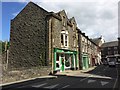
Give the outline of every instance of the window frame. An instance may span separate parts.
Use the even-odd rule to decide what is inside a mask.
[[[68,31],[61,31],[61,37],[63,34],[63,46],[61,42],[61,45],[63,47],[68,47],[69,46],[68,42],[69,44],[69,40],[68,37],[69,39],[68,35]],[[62,42],[62,37],[61,40]],[[67,37],[67,38],[66,39],[66,37]]]

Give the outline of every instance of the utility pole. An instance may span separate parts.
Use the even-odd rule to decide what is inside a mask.
[[[118,72],[118,87],[120,90],[120,37],[118,37],[118,68],[117,66]]]

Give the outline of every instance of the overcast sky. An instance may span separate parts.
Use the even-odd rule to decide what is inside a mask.
[[[82,32],[86,32],[84,33],[90,38],[94,38],[98,37],[102,35],[107,43],[107,41],[112,41],[117,40],[118,36],[118,0],[98,0],[100,1],[94,0],[83,0],[75,1],[65,0],[61,1],[55,0],[50,0],[50,2],[47,1],[49,0],[17,0],[13,0],[13,2],[15,1],[19,1],[21,4],[26,3],[30,1],[32,1],[34,2],[43,8],[50,12],[52,11],[56,13],[57,12],[64,9],[66,12],[68,16],[68,18],[75,17],[75,19],[77,23],[78,28],[81,29]],[[13,13],[13,16],[16,16],[19,12],[19,11]],[[11,0],[3,0],[7,2]]]

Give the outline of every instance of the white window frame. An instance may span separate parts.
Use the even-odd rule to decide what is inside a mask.
[[[68,35],[68,31],[62,31],[61,33],[63,36],[63,43],[62,47],[68,47],[69,40],[68,37],[69,39]],[[66,35],[67,37],[67,46],[66,43]]]

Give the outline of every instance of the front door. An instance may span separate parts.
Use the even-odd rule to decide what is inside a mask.
[[[65,55],[63,54],[61,54],[61,65],[60,65],[61,67],[60,71],[64,71],[65,69]]]
[[[87,68],[86,67],[86,59],[87,58],[83,57],[83,69]]]

